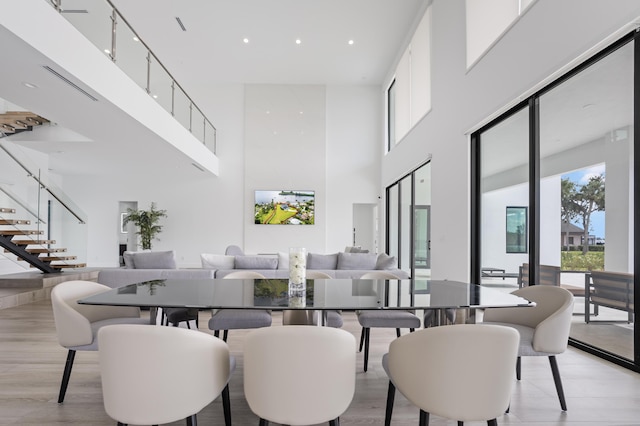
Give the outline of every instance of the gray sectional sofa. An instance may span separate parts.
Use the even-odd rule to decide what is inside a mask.
[[[174,251],[144,252],[125,252],[123,256],[125,263],[125,268],[109,268],[99,271],[97,281],[112,288],[156,279],[201,279],[222,278],[232,272],[240,270],[249,270],[259,272],[267,278],[281,278],[285,279],[289,277],[289,264],[288,253],[281,253],[270,255],[249,255],[241,254],[231,255],[201,254],[202,269],[180,269],[176,267]],[[408,273],[397,268],[396,258],[385,254],[353,253],[340,252],[332,254],[308,253],[307,258],[307,270],[315,270],[323,272],[334,278],[358,279],[367,272],[380,271],[390,272],[400,279],[410,278]]]
[[[125,252],[123,256],[125,263],[125,268],[108,268],[99,271],[97,281],[102,284],[115,288],[127,285],[151,280],[168,279],[210,279],[215,277],[215,271],[204,269],[177,269],[175,259],[175,252],[171,251],[151,252],[153,251],[144,251],[142,252]]]
[[[409,274],[405,271],[398,269],[396,258],[383,253],[379,254],[363,253],[353,253],[337,252],[339,253],[328,254],[308,253],[307,258],[307,270],[314,270],[326,273],[333,278],[343,278],[356,279],[369,272],[378,271],[390,272],[400,279],[410,278]],[[268,278],[289,278],[289,264],[288,253],[280,253],[269,255],[251,255],[239,254],[233,255],[201,254],[201,261],[203,269],[215,270],[215,278],[221,278],[232,272],[240,270],[249,270],[258,272]]]

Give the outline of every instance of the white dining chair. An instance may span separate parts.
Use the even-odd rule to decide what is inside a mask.
[[[90,281],[75,280],[60,283],[51,290],[51,300],[56,331],[59,344],[68,350],[66,361],[57,402],[61,404],[64,400],[75,357],[77,351],[98,351],[98,343],[96,335],[100,328],[108,325],[125,323],[130,324],[149,324],[149,319],[140,318],[140,309],[136,307],[83,305],[77,303],[78,300],[97,294],[111,290],[110,287]]]
[[[389,378],[389,386],[384,426],[390,426],[396,389],[420,410],[419,425],[426,426],[429,422],[429,416],[433,415],[455,420],[460,424],[466,421],[487,421],[487,425],[497,425],[496,418],[502,415],[509,406],[514,382],[514,366],[516,362],[519,338],[518,334],[513,328],[495,325],[460,324],[423,329],[396,339],[390,345],[388,354],[383,355],[383,367]]]
[[[250,408],[260,419],[260,425],[266,426],[270,422],[293,426],[304,425],[312,425],[327,422],[335,426],[339,425],[339,418],[347,409],[352,401],[355,390],[355,339],[352,334],[343,330],[329,327],[288,326],[282,327],[264,328],[252,331],[247,337],[244,344],[244,384],[245,396]]]
[[[533,285],[517,290],[511,293],[536,303],[535,307],[488,309],[484,311],[483,324],[498,324],[513,327],[520,333],[520,343],[516,368],[516,376],[519,381],[521,377],[521,357],[534,356],[548,356],[556,389],[562,410],[566,411],[567,407],[560,374],[556,359],[556,355],[563,353],[567,348],[573,312],[574,297],[569,291],[561,287],[545,285]]]
[[[228,336],[229,329],[248,329],[266,327],[270,327],[272,323],[271,311],[267,310],[239,309],[219,309],[213,313],[208,323],[209,329],[214,331],[214,335],[218,337],[221,330],[223,331],[223,339],[226,343]],[[246,270],[248,271],[237,271],[227,274],[223,279],[265,279],[264,275],[254,271]]]
[[[134,325],[113,325],[102,328],[98,333],[100,366],[105,412],[120,424],[162,424],[187,419],[187,425],[197,425],[197,413],[222,394],[225,425],[230,426],[231,420],[228,383],[236,363],[230,356],[227,344],[214,336],[194,330],[181,328]]]
[[[397,337],[401,336],[400,328],[408,328],[411,332],[420,327],[421,321],[412,311],[398,310],[363,310],[357,311],[357,315],[358,321],[362,328],[360,340],[359,353],[364,349],[364,372],[368,370],[369,347],[370,333],[370,328],[395,328]],[[399,278],[390,272],[382,271],[364,273],[360,278],[367,279],[399,280]]]

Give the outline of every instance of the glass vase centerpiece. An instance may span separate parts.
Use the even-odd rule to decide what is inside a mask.
[[[304,292],[306,289],[306,261],[307,257],[305,248],[290,248],[289,253],[289,296],[304,296]]]

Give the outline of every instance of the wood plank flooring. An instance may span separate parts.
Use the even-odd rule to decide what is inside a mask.
[[[57,344],[50,302],[47,300],[0,310],[0,425],[55,425],[60,424],[115,425],[103,410],[97,353],[78,352],[65,402],[61,405],[56,402],[66,351]],[[564,413],[560,410],[547,358],[523,358],[523,379],[515,387],[510,413],[498,419],[499,424],[536,425],[640,425],[640,375],[603,361],[572,348],[558,358],[568,404],[568,412]],[[380,364],[381,357],[396,334],[393,330],[376,329],[371,332],[372,341],[369,372],[362,372],[362,354],[358,355],[357,387],[353,402],[341,419],[341,425],[383,425],[385,401],[388,382]],[[234,425],[257,425],[257,418],[249,409],[243,395],[242,345],[247,331],[232,331],[229,335],[229,346],[238,361],[238,367],[230,383],[231,405]],[[396,400],[392,425],[418,425],[418,410],[398,394]],[[219,398],[197,415],[201,425],[223,425],[222,407]],[[345,313],[345,329],[359,338],[360,328],[353,313]],[[211,333],[207,328],[209,313],[201,312],[200,327],[203,332]],[[457,425],[454,421],[432,417],[431,425]],[[281,314],[274,312],[273,326],[281,326]],[[486,424],[481,422],[466,423],[471,426]],[[310,398],[313,387],[309,384]]]

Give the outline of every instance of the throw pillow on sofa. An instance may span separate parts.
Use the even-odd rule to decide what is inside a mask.
[[[377,258],[375,268],[376,270],[380,270],[397,269],[397,260],[395,256],[391,256],[385,253],[380,253]]]
[[[342,252],[338,253],[337,270],[372,270],[376,268],[377,255],[374,253],[345,253]]]
[[[333,270],[337,269],[338,259],[338,253],[325,255],[313,253],[309,253],[307,257],[307,269],[318,270]]]
[[[214,254],[202,253],[200,256],[203,269],[228,270],[235,268],[235,256],[227,255],[220,255]]]
[[[235,269],[252,269],[256,270],[265,269],[276,269],[278,265],[278,258],[273,257],[257,256],[235,256]]]
[[[127,267],[130,269],[175,269],[177,268],[175,260],[175,251],[143,251],[139,252],[128,252],[122,253],[125,260],[125,265],[127,265],[127,257],[129,256],[129,262],[131,266]],[[125,253],[129,254],[125,257]]]

